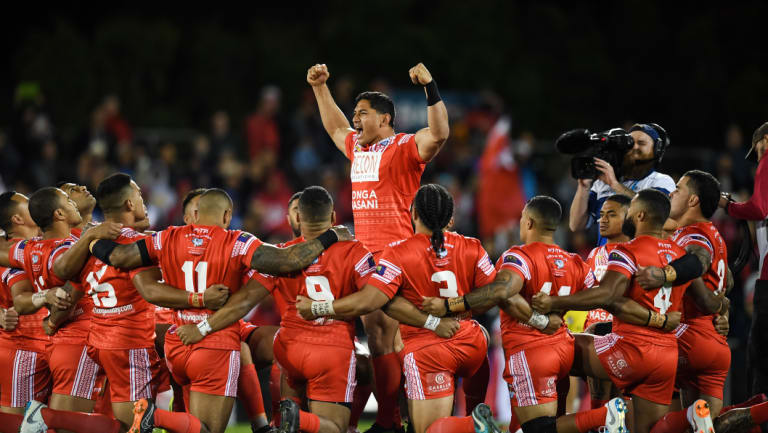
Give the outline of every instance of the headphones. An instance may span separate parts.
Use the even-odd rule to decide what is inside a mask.
[[[660,163],[662,159],[666,149],[670,144],[670,139],[665,129],[656,123],[649,123],[645,124],[641,123],[633,127],[630,131],[641,131],[647,134],[654,142],[654,158],[655,164]]]

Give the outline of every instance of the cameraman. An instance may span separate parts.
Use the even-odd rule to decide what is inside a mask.
[[[759,269],[760,273],[759,278],[755,283],[752,321],[748,341],[747,363],[748,367],[748,376],[751,380],[751,391],[755,393],[764,393],[768,392],[768,339],[768,220],[768,164],[765,157],[768,147],[768,121],[755,130],[752,139],[752,147],[747,154],[747,160],[753,153],[757,156],[758,167],[755,176],[753,194],[748,201],[739,203],[732,201],[729,193],[723,193],[719,204],[730,217],[744,220],[757,221],[755,233],[760,257]]]
[[[667,135],[663,128],[655,124],[634,124],[630,130],[630,134],[634,140],[634,146],[625,154],[622,168],[625,174],[620,182],[616,177],[613,168],[608,162],[595,157],[595,166],[599,173],[597,180],[585,179],[579,179],[577,189],[570,210],[569,226],[572,231],[582,230],[590,227],[597,219],[603,203],[611,195],[620,194],[633,198],[637,191],[648,188],[653,188],[668,194],[676,189],[675,183],[670,176],[654,171],[661,159],[669,142]],[[607,240],[598,235],[598,245],[603,245]]]

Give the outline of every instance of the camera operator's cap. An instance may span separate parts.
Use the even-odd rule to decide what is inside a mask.
[[[747,160],[752,154],[755,149],[756,144],[766,135],[768,134],[768,122],[766,122],[756,129],[753,134],[752,139],[752,145],[745,157]]]

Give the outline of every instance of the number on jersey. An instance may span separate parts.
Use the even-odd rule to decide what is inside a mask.
[[[439,296],[443,298],[447,298],[458,297],[458,287],[455,275],[452,271],[440,271],[433,274],[431,278],[432,281],[442,285],[443,281],[446,283],[446,287],[439,287]]]
[[[557,296],[568,296],[570,293],[571,287],[569,286],[562,286],[558,289]],[[542,292],[548,295],[550,295],[552,284],[551,282],[545,282],[540,289],[540,292]]]
[[[306,277],[305,281],[307,293],[310,298],[316,301],[333,301],[335,298],[331,290],[330,283],[326,277],[321,275],[317,275],[315,276],[310,276]]]
[[[665,314],[671,305],[671,296],[672,286],[662,286],[658,291],[654,299],[654,306],[659,309],[660,314]]]
[[[726,266],[724,260],[720,259],[717,266],[718,285],[717,289],[714,293],[719,296],[724,291],[726,272]]]
[[[89,284],[91,288],[91,295],[95,306],[109,308],[115,307],[117,304],[116,294],[113,286],[108,283],[100,283],[100,281],[107,269],[108,265],[104,264],[97,272],[90,272],[87,277],[86,280]],[[99,297],[99,293],[107,293],[107,295],[103,297]]]
[[[201,261],[193,268],[193,261],[185,261],[181,268],[184,273],[185,279],[185,285],[186,291],[197,293],[203,293],[207,287],[207,262]],[[195,286],[194,277],[195,272],[197,275],[197,286]]]

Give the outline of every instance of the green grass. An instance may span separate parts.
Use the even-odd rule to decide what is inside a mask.
[[[226,429],[226,433],[251,433],[251,429],[249,424],[241,423],[242,424],[237,424]],[[373,420],[361,419],[359,423],[358,428],[362,433],[369,428],[373,422]]]

